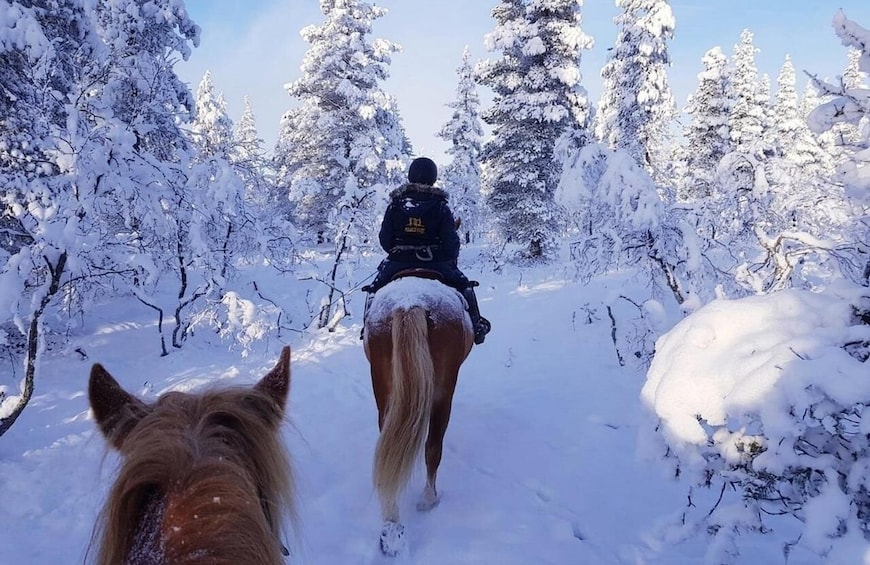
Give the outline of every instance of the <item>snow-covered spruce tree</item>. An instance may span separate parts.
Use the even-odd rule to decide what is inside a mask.
[[[717,168],[724,155],[728,153],[731,147],[729,119],[730,115],[730,106],[728,96],[727,58],[718,46],[707,52],[703,58],[704,71],[698,75],[698,85],[694,93],[690,96],[684,111],[692,117],[684,132],[688,149],[686,153],[686,174],[678,195],[680,200],[696,201],[711,196]]]
[[[724,232],[733,235],[747,235],[759,223],[763,221],[769,195],[765,171],[766,153],[764,125],[767,118],[763,92],[755,61],[755,55],[758,50],[753,43],[753,34],[745,29],[741,34],[740,43],[735,45],[729,77],[731,108],[730,120],[731,150],[720,163],[717,186],[714,196],[719,206],[719,212],[725,213]]]
[[[386,14],[386,10],[359,0],[321,0],[320,6],[325,18],[323,25],[306,27],[301,33],[310,46],[302,65],[302,77],[287,87],[289,94],[297,98],[300,105],[285,115],[280,140],[275,152],[278,190],[287,190],[294,206],[293,215],[302,234],[319,243],[328,242],[334,245],[333,265],[325,276],[314,275],[329,289],[316,314],[319,327],[333,326],[340,319],[332,311],[346,312],[338,277],[349,277],[348,267],[360,250],[370,245],[377,225],[376,212],[383,202],[386,191],[402,181],[411,149],[403,128],[395,100],[380,87],[388,75],[391,54],[399,50],[399,45],[381,39],[369,40],[373,22]]]
[[[545,122],[556,122],[548,131],[551,137],[547,141],[547,147],[551,146],[557,166],[556,183],[564,160],[593,140],[591,126],[593,113],[586,89],[582,85],[583,76],[580,69],[583,51],[591,49],[595,41],[582,30],[582,14],[583,0],[530,0],[527,4],[527,18],[532,25],[530,38],[525,48],[525,54],[531,56],[527,79],[529,92],[539,99],[543,107],[542,115]]]
[[[845,212],[840,191],[829,185],[829,179],[833,171],[833,162],[829,153],[824,151],[817,137],[810,129],[800,108],[796,90],[796,76],[791,60],[787,56],[777,81],[778,87],[774,103],[773,120],[773,159],[777,175],[772,187],[774,204],[779,216],[785,220],[784,230],[794,230],[807,232],[817,237],[835,239],[840,234],[840,226]]]
[[[832,98],[813,111],[809,118],[809,124],[814,132],[819,133],[830,130],[838,124],[849,124],[856,127],[861,126],[859,139],[847,146],[851,151],[847,160],[838,163],[835,177],[852,203],[852,225],[849,236],[855,243],[855,262],[860,266],[858,278],[870,284],[870,248],[868,244],[870,240],[870,126],[870,87],[866,86],[847,88],[842,80],[839,84],[832,84],[816,79],[815,83],[823,94]],[[860,50],[859,70],[870,74],[870,31],[848,19],[842,11],[838,11],[834,19],[834,29],[844,45]]]
[[[334,240],[338,232],[329,226],[329,215],[343,195],[348,177],[354,176],[365,190],[373,189],[377,185],[391,185],[400,183],[410,148],[401,123],[395,100],[380,87],[387,78],[392,53],[401,50],[397,44],[381,39],[370,40],[373,22],[387,14],[386,10],[359,0],[321,0],[320,6],[326,20],[321,24],[302,29],[302,36],[310,45],[303,62],[301,78],[287,86],[288,93],[298,100],[298,107],[286,114],[282,125],[281,140],[275,151],[279,189],[286,190],[294,206],[294,215],[299,228],[321,242]]]
[[[742,30],[740,38],[740,42],[734,46],[730,76],[730,97],[733,101],[731,116],[731,138],[736,150],[745,154],[750,154],[758,149],[763,135],[764,109],[759,103],[759,80],[755,57],[758,50],[753,43],[753,34],[748,30]]]
[[[831,157],[822,147],[817,136],[809,130],[797,100],[794,68],[787,58],[779,75],[775,100],[770,107],[763,130],[760,149],[756,151],[757,174],[764,174],[766,191],[764,211],[754,217],[753,238],[747,234],[742,240],[745,245],[738,272],[738,279],[742,286],[756,292],[767,292],[789,287],[819,288],[833,274],[838,273],[845,258],[843,251],[842,225],[847,217],[840,190],[830,185]]]
[[[543,238],[553,241],[537,214],[546,209],[542,194],[527,190],[525,184],[529,182],[523,175],[524,171],[525,139],[524,125],[515,112],[520,85],[526,64],[522,49],[522,42],[526,33],[525,4],[523,0],[504,0],[490,11],[497,24],[494,30],[484,38],[488,50],[501,52],[499,58],[479,62],[474,71],[479,84],[490,88],[494,95],[492,106],[481,116],[492,128],[492,137],[483,148],[481,158],[484,169],[483,183],[484,193],[489,195],[486,204],[493,214],[503,237],[506,241],[525,239],[526,231],[531,235],[529,245],[535,245],[534,251],[541,255]],[[509,217],[510,201],[516,204],[514,217]]]
[[[173,67],[178,57],[186,59],[199,39],[199,28],[192,22],[182,4],[173,0],[98,0],[96,13],[100,32],[109,49],[109,65],[104,99],[124,128],[116,134],[123,143],[111,172],[118,176],[99,216],[110,219],[105,226],[106,233],[114,233],[124,247],[129,265],[136,271],[127,281],[129,290],[143,303],[157,312],[162,352],[166,353],[163,325],[166,309],[174,313],[175,328],[185,327],[184,306],[194,300],[198,284],[193,280],[190,235],[193,206],[186,193],[191,147],[180,126],[194,119],[194,99],[189,89],[176,75]],[[171,284],[174,299],[172,304],[161,304],[158,297]],[[180,347],[181,343],[176,339],[173,345]]]
[[[263,140],[259,137],[254,112],[249,97],[245,95],[243,113],[235,125],[233,133],[234,141],[231,161],[233,169],[241,178],[244,184],[245,201],[249,213],[254,219],[260,231],[259,247],[269,264],[281,271],[291,271],[296,252],[294,246],[297,236],[295,226],[290,222],[289,201],[286,194],[279,194],[274,185],[274,173],[271,168],[272,162],[267,158]]]
[[[556,144],[560,137],[584,127],[587,121],[588,105],[584,90],[580,87],[579,50],[591,47],[592,41],[580,29],[582,0],[534,0],[529,2],[505,1],[491,11],[497,26],[484,40],[488,50],[501,53],[501,57],[482,62],[476,71],[480,83],[492,89],[495,95],[492,107],[483,114],[483,118],[493,129],[492,139],[484,146],[483,156],[487,202],[506,241],[522,246],[521,258],[537,260],[549,258],[555,250],[560,214],[552,199],[562,167],[555,155]]]
[[[721,158],[717,168],[710,197],[697,210],[697,228],[709,245],[703,252],[713,272],[719,274],[718,282],[727,294],[742,294],[756,282],[747,270],[763,253],[756,230],[767,233],[774,224],[770,207],[767,164],[770,148],[765,145],[764,128],[766,117],[764,92],[770,93],[759,80],[755,62],[756,49],[752,43],[752,34],[744,29],[740,43],[735,46],[728,75],[730,114],[730,150]],[[734,273],[743,268],[735,279]]]
[[[672,297],[678,305],[691,300],[693,270],[699,270],[698,242],[692,230],[681,225],[679,220],[671,218],[650,175],[624,150],[612,150],[600,144],[589,144],[576,154],[572,162],[566,163],[556,195],[556,201],[568,211],[574,233],[571,255],[579,277],[586,280],[607,273],[623,270],[649,283],[650,295],[646,300],[635,301],[637,297],[618,296],[606,305],[613,328],[612,334],[620,364],[629,360],[646,364],[652,355],[661,317],[662,303]],[[629,306],[629,315],[619,313]]]
[[[210,72],[206,72],[198,88],[196,98],[196,115],[191,127],[192,143],[195,153],[191,161],[189,179],[186,191],[192,207],[190,242],[194,254],[191,261],[210,293],[219,299],[235,274],[238,262],[253,260],[258,253],[259,232],[256,218],[248,211],[245,182],[235,164],[236,147],[232,121],[228,115],[223,97],[215,94]]]
[[[673,182],[668,172],[673,142],[670,129],[676,116],[676,109],[667,78],[667,68],[670,64],[667,42],[674,36],[675,20],[667,0],[616,0],[616,5],[623,10],[614,20],[618,28],[615,45],[610,51],[608,62],[602,70],[603,90],[596,117],[596,136],[607,146],[624,150],[652,174],[657,183],[665,187]]]
[[[855,124],[844,122],[837,122],[830,129],[823,132],[820,137],[824,148],[830,153],[835,163],[840,163],[849,160],[854,150],[856,144],[860,144],[862,138],[860,124]],[[838,82],[844,91],[865,86],[866,74],[861,71],[859,65],[862,52],[858,49],[850,48],[848,52],[848,62]],[[821,96],[811,78],[811,85],[806,88],[813,88],[816,100],[810,100],[805,106],[807,116],[819,105]],[[826,93],[823,101],[828,101],[832,95]]]
[[[761,111],[762,118],[761,122],[762,140],[762,145],[765,151],[765,155],[770,156],[775,150],[776,141],[775,137],[772,95],[772,82],[769,74],[764,73],[759,77],[758,88],[756,95],[756,102]]]
[[[245,96],[243,111],[233,130],[233,147],[231,158],[234,168],[243,179],[245,186],[245,200],[256,209],[272,212],[271,192],[267,174],[268,163],[265,156],[264,141],[259,135],[256,125],[256,119],[249,96]]]
[[[440,137],[451,143],[446,152],[452,158],[440,175],[442,187],[451,195],[451,205],[454,215],[461,220],[460,234],[465,243],[469,243],[477,239],[482,233],[485,222],[481,191],[481,170],[479,161],[482,150],[483,129],[480,119],[480,104],[470,59],[470,52],[467,46],[463,53],[462,65],[457,69],[458,83],[455,100],[447,105],[453,109],[452,116],[439,132]]]

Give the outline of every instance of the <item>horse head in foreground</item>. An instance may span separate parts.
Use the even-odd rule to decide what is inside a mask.
[[[442,454],[443,439],[448,425],[460,367],[472,348],[474,333],[461,294],[437,281],[405,276],[390,283],[375,293],[365,323],[364,348],[371,367],[372,384],[378,411],[380,432],[373,463],[373,479],[380,499],[384,524],[380,539],[381,549],[386,555],[397,555],[404,546],[404,528],[400,522],[398,497],[408,482],[425,441],[426,484],[417,506],[418,510],[429,510],[438,504],[441,495],[436,488],[436,477]]]
[[[154,404],[146,404],[125,391],[101,365],[94,365],[90,375],[88,398],[101,433],[122,456],[122,465],[94,532],[99,544],[95,561],[100,565],[195,565],[282,564],[286,550],[279,539],[282,519],[294,517],[292,472],[280,434],[290,383],[290,348],[285,346],[275,367],[253,387],[206,391],[198,395],[171,391],[160,396]]]

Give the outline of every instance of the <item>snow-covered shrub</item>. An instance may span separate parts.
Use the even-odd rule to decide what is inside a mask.
[[[624,272],[647,282],[650,295],[642,300],[617,294],[605,303],[606,313],[611,322],[612,338],[621,364],[631,361],[647,365],[654,350],[654,341],[661,331],[658,323],[648,307],[654,304],[653,311],[666,310],[670,296],[678,304],[684,304],[692,295],[690,284],[694,276],[688,269],[700,262],[690,257],[698,247],[695,237],[680,215],[666,207],[652,178],[625,150],[611,150],[599,144],[588,144],[566,161],[556,195],[556,202],[564,208],[569,219],[570,257],[579,279],[587,281],[594,277],[616,272]]]
[[[867,548],[870,540],[870,371],[868,364],[870,293],[866,288],[846,284],[818,293],[794,290],[736,300],[715,300],[688,317],[659,339],[641,398],[655,419],[654,432],[644,431],[640,443],[648,456],[662,458],[690,488],[690,505],[683,516],[684,530],[705,530],[715,536],[708,555],[709,562],[724,563],[738,554],[737,533],[751,531],[776,532],[773,516],[790,516],[799,519],[800,540],[786,539],[784,548],[797,544],[824,557],[843,556],[844,546],[857,540]],[[692,490],[703,487],[714,490],[710,506],[692,505]]]
[[[664,214],[664,206],[648,173],[625,151],[608,149],[602,145],[590,144],[581,149],[574,158],[566,163],[555,197],[557,203],[566,209],[576,236],[571,246],[571,254],[585,278],[605,273],[612,269],[633,266],[653,252]]]
[[[277,335],[282,312],[276,305],[263,302],[256,303],[243,297],[236,292],[232,291],[225,293],[219,302],[212,303],[194,316],[192,328],[203,327],[212,327],[221,338],[230,342],[234,346],[240,347],[242,356],[247,357],[254,345],[262,340]]]

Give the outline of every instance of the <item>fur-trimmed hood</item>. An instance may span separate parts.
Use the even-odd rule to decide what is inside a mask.
[[[446,200],[448,199],[448,193],[443,189],[433,186],[415,183],[405,183],[390,192],[389,196],[392,201],[403,197],[412,192],[430,195],[440,197]]]

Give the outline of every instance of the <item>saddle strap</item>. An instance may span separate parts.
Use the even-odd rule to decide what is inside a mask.
[[[408,245],[401,244],[393,246],[388,253],[392,257],[397,257],[401,258],[405,252],[413,252],[414,257],[418,260],[424,262],[429,262],[434,260],[435,256],[435,252],[439,250],[441,246],[437,244],[429,245]]]

